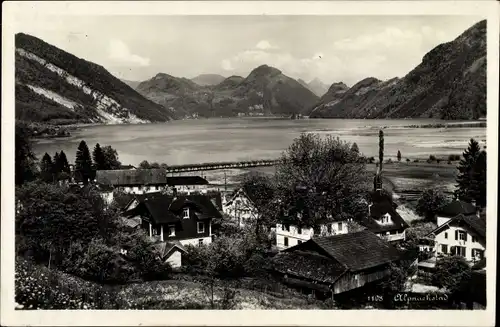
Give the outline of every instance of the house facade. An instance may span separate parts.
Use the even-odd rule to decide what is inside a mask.
[[[472,264],[485,258],[486,242],[486,217],[474,204],[458,200],[454,200],[439,211],[436,218],[438,227],[427,236],[434,239],[434,246],[433,251],[436,258],[448,255],[458,255],[463,257]]]
[[[96,176],[95,183],[101,188],[105,188],[107,189],[100,194],[110,203],[113,199],[113,191],[116,190],[132,194],[144,194],[163,191],[167,189],[168,185],[166,173],[165,169],[126,169],[122,170],[100,170],[96,171]]]
[[[213,202],[208,196],[200,194],[183,195],[165,194],[156,194],[152,196],[143,195],[129,205],[123,213],[124,217],[134,220],[139,220],[141,228],[145,230],[148,235],[157,242],[171,242],[178,241],[182,246],[190,245],[197,246],[212,243],[212,219],[221,217],[220,213],[217,209]]]
[[[184,193],[188,194],[193,193],[206,193],[208,188],[209,182],[205,179],[199,176],[176,176],[172,177],[167,177],[167,185],[171,188],[175,188],[177,193]]]
[[[255,204],[247,193],[243,189],[239,189],[232,194],[227,197],[229,198],[223,197],[223,212],[230,217],[232,221],[238,225],[238,226],[243,227],[250,222],[259,219],[259,214]]]
[[[377,281],[390,274],[390,264],[403,259],[403,253],[384,240],[367,230],[331,236],[314,238],[283,251],[276,255],[271,262],[271,271],[285,283],[291,286],[324,298],[362,287],[369,283]]]
[[[348,221],[342,220],[319,224],[315,227],[298,227],[297,225],[280,223],[282,224],[276,224],[276,245],[279,250],[283,250],[305,242],[313,238],[313,236],[319,237],[322,236],[329,236],[348,233]]]

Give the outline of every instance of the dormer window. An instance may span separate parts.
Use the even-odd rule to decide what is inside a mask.
[[[189,208],[184,208],[183,211],[183,217],[184,219],[188,219],[190,218],[189,213]]]

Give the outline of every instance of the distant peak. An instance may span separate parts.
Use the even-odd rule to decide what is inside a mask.
[[[259,66],[253,70],[250,74],[251,75],[277,75],[282,73],[279,69],[269,66],[264,64],[264,65]]]

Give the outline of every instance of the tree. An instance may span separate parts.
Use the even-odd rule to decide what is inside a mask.
[[[68,174],[72,173],[65,153],[61,150],[59,154],[59,163],[60,161],[59,167],[61,168],[61,172]]]
[[[121,168],[121,162],[119,161],[118,154],[116,150],[110,146],[105,146],[101,148],[104,155],[105,161],[105,166],[106,170],[116,170]]]
[[[274,195],[274,189],[271,181],[267,176],[260,174],[247,174],[244,178],[241,184],[241,188],[252,200],[251,208],[241,208],[250,210],[250,212],[255,212],[254,218],[252,222],[255,228],[256,237],[261,237],[262,228],[263,226],[268,227],[276,223],[273,213],[275,210],[274,204],[272,200]]]
[[[380,172],[382,172],[383,165],[384,151],[384,134],[382,130],[380,130],[379,133],[379,158],[380,168]]]
[[[358,145],[354,142],[352,145],[351,150],[352,151],[357,152],[355,153],[359,153],[359,149]]]
[[[411,270],[410,263],[406,261],[403,261],[398,263],[390,263],[388,276],[387,276],[379,282],[377,286],[381,289],[381,293],[383,294],[383,303],[386,309],[393,309],[396,304],[394,300],[395,294],[406,291],[406,284]]]
[[[397,153],[397,159],[399,163],[401,160],[401,153],[399,149]]]
[[[276,172],[274,182],[275,188],[274,207],[275,205],[274,215],[281,219],[286,215],[294,224],[302,225],[315,226],[319,220],[332,219],[341,213],[352,218],[358,217],[366,212],[366,206],[362,201],[369,187],[369,181],[365,164],[359,161],[359,154],[351,150],[350,144],[342,141],[338,138],[329,137],[323,139],[313,134],[302,134],[282,155],[280,164],[276,165]]]
[[[153,169],[158,169],[160,168],[160,164],[156,162],[152,162],[154,163],[151,163],[150,168]]]
[[[89,180],[93,177],[92,161],[88,147],[85,141],[83,139],[79,145],[77,150],[75,162],[75,171],[80,177],[84,184],[88,184]]]
[[[472,170],[472,178],[469,191],[469,196],[475,201],[477,206],[482,207],[486,207],[486,187],[487,179],[486,166],[487,162],[486,151],[483,150],[478,156]]]
[[[20,185],[27,181],[31,181],[35,179],[38,173],[37,164],[37,159],[32,149],[32,145],[30,139],[31,135],[28,126],[24,124],[16,122],[15,129],[15,184]]]
[[[478,142],[471,138],[467,149],[463,153],[463,159],[459,163],[458,168],[457,183],[455,193],[460,200],[469,202],[473,200],[477,197],[482,187],[481,180],[474,181],[474,178],[480,178],[481,174],[479,173],[474,173],[475,164],[481,152]],[[477,172],[484,168],[485,170],[485,166],[482,166],[476,170]],[[485,154],[483,160],[485,164]],[[480,165],[484,165],[481,162]]]
[[[436,214],[439,210],[441,208],[446,204],[447,200],[446,196],[441,192],[437,190],[433,189],[424,190],[417,202],[416,209],[417,214],[423,216],[429,220],[433,220]]]
[[[151,166],[147,160],[144,160],[139,164],[139,168],[142,169],[151,169]]]
[[[97,143],[93,151],[92,158],[93,156],[94,166],[95,170],[106,170],[107,168],[107,164],[106,159],[102,150],[99,144],[100,143]]]
[[[432,280],[433,285],[441,288],[445,288],[450,294],[454,302],[460,301],[466,297],[468,283],[471,278],[471,267],[463,257],[459,256],[448,256],[437,261],[435,271]]]
[[[45,153],[40,163],[40,167],[41,179],[45,182],[49,183],[54,181],[54,167],[51,156],[47,153]]]

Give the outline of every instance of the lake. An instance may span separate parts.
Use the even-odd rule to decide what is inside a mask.
[[[88,126],[72,132],[72,136],[67,138],[37,140],[33,148],[39,159],[46,152],[52,155],[57,151],[64,150],[70,163],[74,162],[77,146],[81,140],[86,140],[91,152],[96,143],[102,145],[110,145],[118,151],[120,161],[124,164],[138,165],[142,160],[172,165],[222,161],[232,161],[277,158],[293,141],[301,133],[317,133],[323,135],[331,134],[349,142],[356,142],[361,152],[368,156],[378,157],[378,131],[384,126],[385,158],[396,158],[397,150],[401,151],[403,159],[426,158],[430,155],[461,154],[471,137],[484,144],[486,139],[486,128],[463,127],[459,128],[407,128],[403,126],[441,123],[445,122],[431,119],[393,120],[306,119],[296,120],[269,118],[223,118],[217,119],[175,121],[159,124]]]

